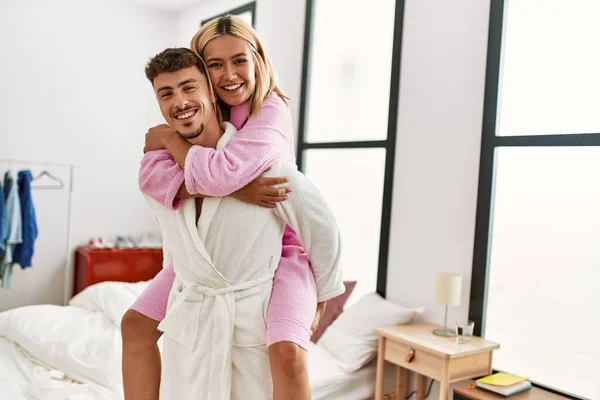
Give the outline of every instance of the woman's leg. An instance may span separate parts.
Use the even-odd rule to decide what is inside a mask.
[[[284,341],[273,344],[269,348],[269,355],[273,384],[273,400],[311,400],[311,393],[307,365],[307,352],[297,344],[289,341]]]
[[[315,317],[317,293],[315,279],[308,259],[295,234],[292,229],[287,226],[283,241],[282,256],[273,281],[273,287],[267,314],[267,338],[274,390],[273,400],[311,400],[311,394],[308,376],[306,347],[310,338],[310,328]]]
[[[169,295],[175,276],[172,266],[165,266],[152,281],[128,311],[124,315],[121,324],[122,346],[122,369],[125,400],[158,400],[161,374],[161,358],[157,343],[162,333],[156,328],[165,316]]]
[[[158,400],[161,374],[161,357],[157,342],[162,334],[157,328],[159,322],[152,319],[134,310],[130,309],[125,313],[121,323],[122,345],[122,368],[125,400]]]

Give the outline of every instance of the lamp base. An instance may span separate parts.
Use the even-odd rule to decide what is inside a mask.
[[[449,329],[443,328],[439,328],[441,329],[437,329],[433,330],[433,334],[440,336],[447,337],[454,337],[456,336],[455,332]]]

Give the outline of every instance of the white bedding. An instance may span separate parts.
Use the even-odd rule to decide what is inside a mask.
[[[0,337],[0,400],[26,400],[33,399],[56,400],[122,400],[123,396],[120,391],[114,391],[93,383],[81,383],[68,378],[65,373],[44,365],[33,357],[17,344],[4,337]]]
[[[308,352],[309,376],[313,396],[313,400],[318,400],[341,399],[356,400],[365,399],[373,396],[374,392],[376,372],[376,364],[372,363],[354,373],[349,373],[343,370],[338,364],[336,360],[322,347],[311,342],[309,342]]]
[[[88,288],[72,299],[69,306],[40,305],[23,307],[0,313],[0,400],[27,400],[32,399],[65,400],[111,400],[122,399],[120,320],[123,314],[143,290],[146,283],[135,284],[112,282],[106,282]],[[334,359],[320,346],[310,343],[309,352],[309,374],[314,400],[357,400],[371,397],[374,391],[375,371],[374,365],[368,366],[353,374],[345,373]]]

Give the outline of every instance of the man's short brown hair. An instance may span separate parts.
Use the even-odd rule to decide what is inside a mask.
[[[155,77],[162,73],[175,72],[189,67],[196,66],[201,73],[203,75],[208,78],[204,63],[201,58],[188,48],[168,48],[150,59],[146,66],[145,71],[146,76],[153,85]]]

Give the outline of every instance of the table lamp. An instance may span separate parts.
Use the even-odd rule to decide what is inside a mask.
[[[448,306],[455,306],[460,305],[461,300],[462,282],[462,277],[460,274],[443,272],[438,272],[435,277],[435,299],[436,303],[445,305],[444,329],[435,329],[433,333],[440,336],[451,337],[455,336],[454,330],[449,329],[447,324]]]

